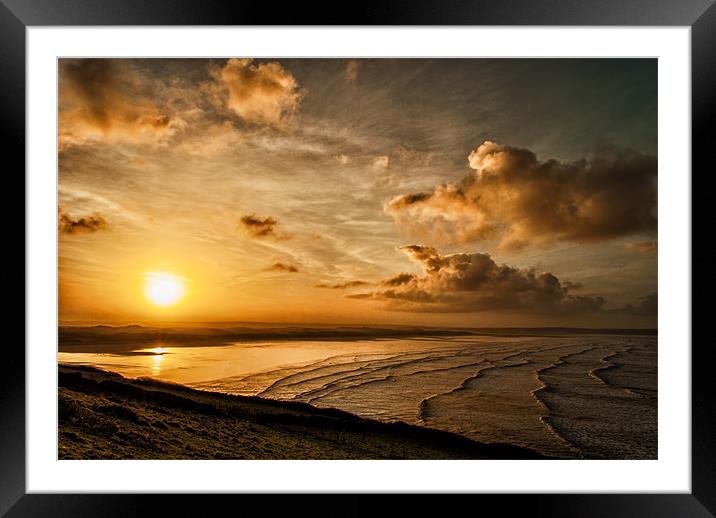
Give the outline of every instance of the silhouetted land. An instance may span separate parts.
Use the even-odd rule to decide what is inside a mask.
[[[192,327],[188,326],[174,327],[170,326],[152,327],[136,325],[114,326],[99,325],[93,326],[61,326],[58,331],[59,351],[64,352],[124,352],[161,343],[172,346],[200,346],[225,345],[234,343],[270,340],[276,341],[285,340],[340,341],[383,339],[420,338],[462,336],[560,336],[593,334],[598,335],[657,335],[656,329],[598,329],[553,327],[545,328],[442,328],[395,326],[376,327],[370,326],[318,326],[312,327],[289,325],[255,324],[243,326],[219,325],[215,327],[207,325]]]
[[[478,443],[454,434],[398,423],[382,423],[332,409],[319,409],[303,403],[281,402],[254,397],[233,396],[196,390],[184,386],[147,379],[130,380],[117,374],[88,367],[61,366],[59,370],[59,459],[415,459],[533,459],[546,458],[531,450],[508,445]]]

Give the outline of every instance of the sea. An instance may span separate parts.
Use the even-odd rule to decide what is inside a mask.
[[[147,377],[184,384],[198,389],[286,401],[301,401],[318,407],[335,408],[380,421],[396,421],[453,432],[484,443],[504,443],[530,448],[550,457],[574,459],[656,459],[658,455],[657,413],[657,336],[608,335],[516,337],[462,336],[334,341],[330,340],[303,341],[299,340],[263,341],[204,346],[176,346],[161,343],[128,352],[112,353],[59,352],[59,363],[90,365],[134,378]]]

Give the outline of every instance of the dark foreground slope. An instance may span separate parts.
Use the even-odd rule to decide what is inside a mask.
[[[232,396],[195,390],[187,387],[150,380],[129,380],[119,375],[90,368],[59,366],[59,459],[66,459],[426,459],[524,459],[545,458],[530,450],[507,445],[481,444],[453,434],[397,423],[381,423],[336,410],[316,408],[306,404],[281,402],[251,397]]]

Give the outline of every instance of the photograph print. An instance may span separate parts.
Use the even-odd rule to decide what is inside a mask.
[[[658,459],[657,380],[657,59],[299,59],[234,57],[203,59],[58,59],[58,459]]]

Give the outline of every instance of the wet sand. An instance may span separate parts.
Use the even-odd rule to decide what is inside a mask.
[[[89,366],[118,373],[130,379],[145,377],[224,395],[251,397],[283,403],[304,403],[316,410],[340,410],[350,415],[387,424],[397,423],[447,432],[482,444],[510,444],[550,457],[578,459],[655,459],[658,454],[657,335],[645,332],[620,335],[612,331],[594,335],[582,330],[572,335],[570,330],[506,330],[504,336],[467,334],[423,334],[393,337],[381,336],[390,330],[373,328],[331,330],[343,340],[324,335],[320,340],[305,340],[306,328],[298,332],[302,339],[260,340],[206,344],[184,336],[179,340],[179,330],[162,330],[162,342],[143,342],[153,331],[138,326],[130,327],[73,329],[83,336],[82,353],[71,344],[60,344],[59,362],[67,366]],[[235,335],[237,327],[217,329],[190,329],[193,336]],[[252,328],[254,336],[270,336],[275,330]],[[124,345],[127,333],[141,337],[139,343]]]
[[[59,414],[59,459],[539,459],[545,457],[529,449],[509,445],[480,443],[452,433],[400,423],[383,423],[333,409],[320,409],[304,403],[275,401],[254,397],[235,396],[202,391],[183,386],[146,379],[131,380],[117,374],[88,367],[73,367],[60,365],[58,402]]]

